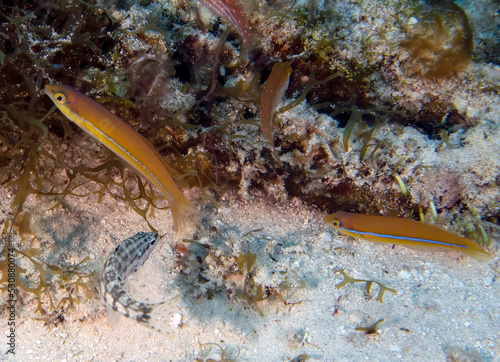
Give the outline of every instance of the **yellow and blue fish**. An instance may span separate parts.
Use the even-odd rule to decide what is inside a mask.
[[[150,143],[125,122],[89,97],[67,85],[46,85],[44,91],[65,116],[107,147],[129,164],[138,172],[161,191],[168,201],[174,222],[175,230],[180,231],[198,219],[199,213],[196,207],[185,196],[175,183],[171,174],[173,170]]]
[[[340,211],[324,217],[324,221],[343,234],[358,238],[364,239],[369,241],[404,245],[409,247],[448,251],[458,251],[482,261],[486,261],[492,256],[480,246],[474,242],[465,238],[451,233],[432,225],[412,220],[360,214]]]

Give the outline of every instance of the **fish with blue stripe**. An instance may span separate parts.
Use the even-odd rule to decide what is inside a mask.
[[[364,239],[369,241],[403,245],[408,247],[417,248],[422,248],[430,250],[455,251],[461,252],[481,261],[486,261],[490,259],[492,255],[483,249],[483,248],[473,241],[449,232],[435,226],[413,220],[372,215],[366,215],[340,211],[324,217],[324,221],[343,234],[358,238]]]
[[[171,167],[151,144],[127,123],[98,103],[84,94],[67,85],[46,85],[44,91],[65,116],[112,151],[152,184],[159,189],[168,201],[174,222],[174,227],[177,232],[183,231],[196,223],[199,218],[199,212],[195,206],[182,192],[176,184],[173,177],[181,178],[180,174]]]

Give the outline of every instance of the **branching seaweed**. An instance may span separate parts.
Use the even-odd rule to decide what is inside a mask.
[[[207,362],[211,361],[224,362],[233,362],[237,360],[241,352],[241,348],[237,346],[237,352],[229,353],[229,347],[223,348],[220,344],[216,343],[203,343],[203,344],[199,342],[199,346],[201,351],[201,358],[195,358],[195,361],[200,362]],[[211,347],[217,347],[218,350],[215,350]],[[217,360],[214,359],[215,355],[217,355]],[[232,353],[235,356],[231,356]]]
[[[192,244],[195,251],[199,248],[193,245],[201,246],[201,255],[196,258],[187,258],[191,251],[179,244],[174,249],[177,254],[176,259],[176,266],[181,268],[184,274],[188,276],[185,280],[188,284],[195,299],[205,298],[212,299],[217,295],[221,295],[226,299],[256,310],[263,317],[262,302],[274,300],[281,302],[290,309],[295,305],[300,304],[302,301],[288,301],[292,293],[285,293],[289,290],[294,290],[305,287],[303,279],[299,281],[295,279],[291,282],[285,272],[279,274],[283,276],[278,283],[268,284],[258,282],[254,277],[259,271],[260,266],[258,260],[259,256],[248,249],[245,253],[230,251],[224,252],[210,243],[200,243],[196,240],[183,240]],[[263,229],[256,229],[245,233],[242,237],[246,237]],[[272,256],[270,256],[271,260],[275,261]]]
[[[117,160],[110,160],[95,168],[82,166],[73,168],[67,172],[69,181],[62,195],[56,206],[62,202],[62,199],[69,195],[80,197],[88,196],[89,192],[82,194],[75,193],[77,189],[91,182],[93,182],[97,190],[90,192],[98,194],[98,198],[97,202],[100,203],[105,192],[108,191],[113,197],[124,201],[139,215],[145,220],[152,231],[157,232],[148,220],[148,216],[154,218],[154,209],[162,208],[156,205],[156,201],[164,197],[156,195],[149,184],[145,184],[140,177],[134,175],[133,178],[126,177],[125,170],[122,162]],[[115,180],[112,176],[117,171],[120,177]]]
[[[317,80],[314,71],[310,62],[305,63],[309,70],[311,79],[309,81],[298,97],[289,103],[277,110],[276,114],[282,113],[291,109],[299,105],[302,101],[306,99],[307,94],[315,88],[320,86],[342,75],[340,72],[335,72],[337,73],[332,74],[321,80]]]
[[[382,284],[378,282],[370,280],[356,279],[349,276],[342,270],[336,270],[344,276],[344,280],[334,286],[338,289],[340,289],[344,286],[351,283],[366,283],[365,290],[366,295],[370,297],[371,288],[374,282],[378,285],[380,289],[376,299],[379,302],[383,303],[383,297],[385,292],[388,291],[393,293],[397,295],[397,290],[389,288]]]
[[[354,329],[357,331],[364,331],[366,335],[376,334],[378,331],[378,325],[384,321],[384,319],[381,319],[367,327],[358,327]]]
[[[264,288],[262,284],[256,284],[252,277],[251,270],[258,256],[249,251],[248,250],[246,254],[242,254],[236,258],[237,262],[240,272],[245,274],[244,285],[242,289],[237,292],[237,295],[251,306],[257,309],[257,310],[263,318],[264,314],[258,304],[260,302],[268,298],[263,292]],[[246,264],[246,272],[244,272],[244,267]]]
[[[402,116],[406,116],[406,112],[391,110],[386,107],[381,107],[374,109],[361,109],[355,104],[357,96],[354,94],[348,103],[344,103],[340,102],[331,114],[332,118],[342,113],[350,112],[350,115],[344,129],[343,140],[344,148],[348,153],[350,150],[349,142],[355,127],[358,126],[359,134],[359,138],[362,142],[363,146],[360,151],[360,158],[364,159],[374,133],[383,125],[390,115],[395,114]],[[367,124],[363,119],[363,115],[369,115],[375,118],[375,125],[367,129]],[[376,142],[372,155],[379,149],[380,142]]]
[[[246,265],[247,273],[249,273],[253,266],[257,258],[257,254],[253,254],[249,251],[246,252],[248,253],[242,254],[236,258],[239,269],[239,270],[243,272],[244,268],[245,264]]]
[[[2,276],[0,279],[0,291],[7,291],[12,283],[16,289],[18,288],[27,293],[34,295],[37,301],[37,306],[34,313],[38,313],[43,316],[47,314],[46,306],[44,309],[43,304],[49,302],[48,308],[50,312],[58,311],[65,302],[69,302],[72,304],[81,302],[79,298],[74,297],[74,295],[80,295],[83,291],[87,299],[92,298],[92,288],[88,280],[95,272],[83,272],[82,264],[90,260],[88,256],[84,258],[77,264],[70,266],[60,266],[43,261],[40,256],[40,248],[26,248],[21,251],[12,244],[11,239],[11,234],[3,234],[3,237],[6,242],[4,251],[5,258],[0,261],[0,272]],[[38,279],[37,282],[33,280],[33,273],[30,268],[26,269],[19,266],[21,262],[29,262],[34,269]],[[54,297],[60,289],[64,290],[69,294],[55,302]],[[7,222],[5,227],[9,227]]]
[[[19,102],[13,105],[0,105],[0,116],[2,120],[0,124],[0,147],[2,151],[0,158],[0,186],[15,190],[11,204],[12,218],[4,221],[2,248],[0,263],[0,290],[15,289],[19,299],[29,295],[33,295],[38,305],[33,313],[42,315],[39,319],[48,323],[61,321],[63,308],[79,303],[82,298],[90,299],[93,295],[94,291],[89,280],[93,275],[84,264],[91,258],[85,257],[75,265],[55,264],[42,257],[40,248],[26,247],[21,240],[17,246],[12,242],[13,228],[21,237],[34,235],[29,224],[31,214],[27,211],[22,211],[27,200],[30,195],[49,197],[56,201],[52,209],[61,205],[67,197],[86,197],[93,193],[98,195],[97,203],[101,201],[105,193],[124,201],[147,222],[151,229],[155,230],[149,222],[148,218],[154,217],[157,200],[161,198],[154,193],[151,186],[136,176],[129,176],[121,162],[115,159],[111,159],[96,167],[68,165],[64,163],[61,151],[61,139],[54,136],[44,122],[52,110],[42,116],[37,115],[37,104]],[[71,129],[63,125],[64,139],[69,138]],[[10,288],[9,284],[13,284],[14,288]]]

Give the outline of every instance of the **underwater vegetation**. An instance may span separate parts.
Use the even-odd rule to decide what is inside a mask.
[[[179,281],[188,291],[185,297],[190,298],[197,301],[207,299],[223,298],[233,304],[256,311],[262,318],[266,314],[265,310],[277,305],[285,309],[299,303],[290,300],[294,290],[307,287],[308,283],[294,272],[283,269],[283,255],[273,248],[260,249],[254,253],[248,249],[245,253],[236,251],[243,245],[259,245],[262,240],[262,228],[245,233],[237,243],[232,240],[225,240],[221,237],[215,237],[209,240],[206,236],[194,234],[195,239],[183,240],[189,243],[187,248],[178,244],[175,249],[176,255],[176,268],[179,272]],[[271,261],[276,266],[276,270],[271,270],[272,278],[264,284],[261,280],[265,279],[262,273],[267,274],[262,264],[266,264]],[[217,248],[220,243],[226,246]],[[228,249],[227,245],[234,245]],[[260,263],[259,259],[266,259]]]
[[[346,274],[344,270],[341,269],[336,271],[344,276],[344,280],[334,286],[338,289],[340,289],[345,285],[353,283],[366,283],[365,288],[365,293],[367,297],[370,297],[371,288],[374,282],[379,286],[379,291],[376,300],[379,302],[383,303],[384,292],[388,291],[397,295],[397,291],[395,289],[387,287],[379,282],[371,280],[357,279],[351,277]]]
[[[216,343],[203,343],[203,344],[199,342],[200,352],[201,357],[196,357],[194,360],[198,362],[221,361],[228,362],[237,361],[240,355],[241,350],[238,346],[237,349],[228,347],[224,348],[220,344]]]
[[[464,69],[471,63],[473,48],[473,31],[469,23],[468,17],[464,10],[452,1],[441,1],[434,0],[424,2],[416,8],[415,18],[416,22],[405,28],[407,39],[401,42],[401,46],[409,51],[413,63],[409,68],[410,72],[429,78],[440,78],[448,76]]]
[[[65,311],[76,304],[80,303],[81,299],[88,299],[92,297],[94,288],[90,278],[95,274],[82,267],[91,258],[85,257],[75,265],[65,265],[55,264],[44,261],[40,254],[40,249],[32,247],[20,250],[15,248],[11,240],[12,227],[16,228],[20,234],[29,232],[28,221],[29,216],[27,212],[18,226],[5,221],[2,239],[5,243],[5,256],[0,261],[0,291],[7,292],[7,286],[13,284],[18,291],[22,291],[27,295],[33,295],[36,302],[35,314],[39,314],[38,320],[44,321],[48,325],[64,321],[64,315]],[[32,301],[21,293],[15,298],[21,298],[25,305]],[[13,279],[13,283],[7,280]],[[57,295],[59,300],[55,299]]]
[[[378,333],[378,328],[377,330],[378,325],[384,321],[384,319],[381,319],[367,327],[358,327],[354,329],[357,331],[361,331],[366,332],[364,333],[368,335]]]
[[[236,192],[242,199],[263,198],[284,203],[296,197],[326,212],[341,210],[418,219],[418,211],[435,201],[437,214],[486,241],[488,233],[497,232],[500,216],[497,173],[493,181],[486,175],[479,186],[489,198],[473,198],[458,174],[421,161],[422,140],[442,140],[442,150],[466,147],[464,133],[481,124],[482,120],[467,113],[468,108],[450,96],[462,88],[476,92],[477,84],[467,80],[473,56],[473,31],[465,11],[453,2],[423,1],[400,2],[386,9],[386,17],[375,22],[368,2],[352,2],[355,12],[346,11],[341,1],[319,8],[288,2],[255,2],[254,9],[244,9],[238,1],[203,1],[218,17],[201,19],[199,2],[119,2],[50,0],[41,2],[4,1],[0,8],[0,190],[13,190],[9,221],[21,220],[19,229],[24,231],[30,216],[24,208],[26,200],[35,196],[53,200],[53,208],[64,207],[65,198],[86,199],[95,193],[99,203],[106,194],[126,204],[156,232],[150,221],[156,211],[168,205],[151,185],[129,171],[114,154],[102,148],[67,120],[41,91],[48,84],[70,84],[126,122],[152,146],[178,176],[178,186],[200,188],[203,200],[209,199],[215,207],[223,192]],[[266,286],[254,278],[259,263],[254,250],[233,250],[222,255],[212,246],[197,266],[183,261],[178,265],[183,273],[195,267],[198,279],[187,282],[201,296],[224,294],[263,314],[261,305],[272,296],[278,297],[288,288],[285,280]],[[43,253],[13,234],[2,242],[0,247],[15,246],[20,278],[29,278],[23,263],[30,265],[40,274],[38,287],[22,289],[39,302],[36,312],[42,313],[40,298],[61,285],[75,291],[82,282],[62,278],[64,271],[78,280],[87,274],[37,258]],[[271,77],[275,64],[287,64],[284,75],[277,83],[265,123],[256,122],[262,97],[267,97],[265,81]],[[233,283],[216,284],[211,265]],[[404,193],[394,174],[408,184]],[[277,110],[276,101],[284,97],[285,106]],[[493,89],[485,79],[484,89]],[[5,236],[14,231],[4,227]],[[423,137],[408,136],[414,131]]]

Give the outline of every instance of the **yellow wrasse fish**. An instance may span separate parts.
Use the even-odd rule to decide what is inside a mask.
[[[234,0],[201,0],[202,3],[212,11],[218,15],[230,21],[230,22],[237,30],[243,38],[244,47],[248,47],[253,41],[253,34],[250,28],[250,24],[244,8],[241,1]]]
[[[367,215],[345,212],[336,212],[324,217],[324,221],[342,233],[357,238],[361,238],[370,241],[404,245],[410,247],[415,247],[432,248],[436,250],[452,250],[461,252],[482,261],[487,261],[491,256],[491,254],[482,249],[479,245],[470,240],[448,232],[435,226],[424,223],[406,219]]]
[[[128,124],[89,97],[67,85],[46,85],[44,89],[46,93],[65,116],[107,147],[130,165],[150,182],[159,189],[168,200],[176,231],[180,231],[197,220],[199,213],[195,206],[185,196],[175,183],[169,171],[170,167],[153,146]]]
[[[241,49],[239,62],[243,65],[248,63],[248,52],[249,48],[254,42],[254,37],[250,28],[250,24],[243,4],[246,3],[236,0],[201,0],[201,3],[204,5],[217,15],[228,20],[237,30],[240,34],[243,40]]]
[[[274,64],[271,73],[264,86],[263,92],[261,97],[260,108],[261,128],[263,133],[271,145],[274,157],[281,165],[281,161],[274,145],[273,134],[273,122],[276,111],[279,104],[282,100],[289,85],[289,81],[292,70],[290,63],[286,62],[279,62]]]

